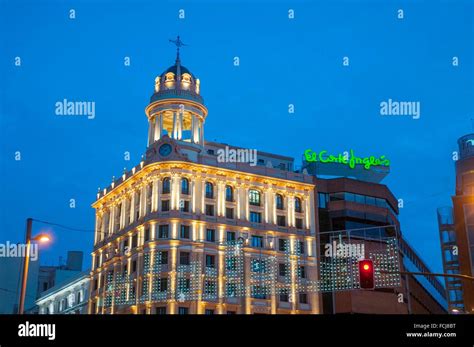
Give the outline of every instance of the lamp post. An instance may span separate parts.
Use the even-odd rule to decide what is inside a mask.
[[[38,235],[33,238],[31,237],[32,233],[32,223],[33,219],[28,217],[26,227],[26,253],[24,259],[22,275],[22,281],[20,294],[18,314],[23,314],[24,312],[25,299],[26,293],[28,272],[30,256],[31,241],[47,242],[50,241],[49,235],[43,233]]]

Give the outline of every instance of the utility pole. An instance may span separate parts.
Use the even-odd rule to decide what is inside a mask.
[[[26,292],[27,282],[29,263],[30,250],[31,244],[32,222],[32,218],[28,218],[26,225],[26,253],[24,257],[22,277],[22,281],[20,295],[20,300],[18,312],[20,314],[24,314],[24,309]]]

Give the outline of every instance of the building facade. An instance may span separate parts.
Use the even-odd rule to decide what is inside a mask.
[[[310,175],[293,172],[293,158],[258,152],[255,162],[235,158],[253,154],[235,147],[204,140],[204,125],[208,112],[201,95],[200,81],[180,63],[179,52],[175,64],[155,79],[155,90],[145,111],[149,121],[148,144],[145,158],[138,165],[98,193],[94,207],[96,211],[96,227],[92,261],[89,313],[97,314],[120,313],[212,314],[275,313],[320,313],[319,298],[315,292],[300,292],[296,285],[305,280],[317,280],[316,256],[315,185]],[[223,159],[223,151],[229,154]]]
[[[460,274],[474,277],[474,134],[468,134],[458,139],[458,159],[455,164],[456,180],[455,194],[452,198],[453,208],[447,207],[438,210],[438,220],[443,260],[444,272],[448,274]],[[466,279],[453,277],[445,277],[450,313],[474,313],[474,281]]]
[[[89,275],[89,271],[85,271],[77,274],[52,287],[43,293],[41,295],[36,301],[37,311],[40,314],[88,314],[88,306],[89,284],[90,280]]]

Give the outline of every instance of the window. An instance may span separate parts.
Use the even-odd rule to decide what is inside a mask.
[[[180,252],[180,265],[189,265],[190,263],[190,253],[188,252]]]
[[[156,307],[155,313],[159,315],[164,315],[168,312],[165,311],[167,311],[166,307]]]
[[[308,298],[306,293],[299,293],[299,300],[300,304],[307,304],[308,302]]]
[[[211,268],[215,268],[215,256],[213,255],[206,255],[206,267]]]
[[[159,254],[158,256],[158,260],[159,264],[163,265],[167,265],[168,263],[168,252],[166,251],[162,251],[160,256]]]
[[[216,282],[214,281],[205,281],[204,288],[204,293],[207,295],[215,295],[216,293]]]
[[[189,312],[189,308],[185,307],[179,307],[178,310],[178,314],[183,315],[187,315]]]
[[[305,254],[305,252],[304,241],[299,241],[298,244],[298,250],[299,254]]]
[[[251,294],[252,298],[259,299],[266,299],[266,288],[261,286],[252,286],[251,289]]]
[[[235,241],[236,237],[236,233],[232,231],[227,231],[226,236],[226,240],[229,241]]]
[[[299,213],[303,212],[302,211],[301,199],[299,197],[295,197],[294,201],[295,207],[295,212]]]
[[[144,234],[144,241],[146,242],[150,240],[150,229],[148,225],[145,229]]]
[[[235,271],[237,267],[236,268],[237,262],[236,257],[226,257],[226,270],[229,271]]]
[[[259,236],[257,236],[253,235],[251,238],[251,246],[254,247],[259,248],[263,248],[263,237]]]
[[[321,208],[327,208],[328,196],[326,193],[318,193],[318,207]]]
[[[251,189],[249,192],[249,204],[252,205],[256,206],[260,206],[260,192],[254,189]]]
[[[132,237],[132,248],[136,248],[138,243],[138,235],[136,234],[135,233]]]
[[[283,198],[281,194],[277,194],[276,197],[276,208],[282,210],[284,209],[284,205]]]
[[[215,155],[215,151],[212,149],[208,149],[207,152],[209,155]]]
[[[234,213],[232,212],[234,212],[233,208],[226,208],[226,218],[229,219],[233,219],[234,217]]]
[[[305,279],[306,277],[306,271],[304,266],[300,266],[299,269],[298,274],[300,278]]]
[[[287,264],[281,263],[279,265],[279,276],[285,277],[286,275],[287,277],[288,272],[288,268]]]
[[[213,315],[214,314],[214,310],[210,309],[206,309],[205,312],[206,315]]]
[[[266,269],[265,263],[263,260],[259,259],[252,259],[251,264],[251,270],[252,272],[263,273],[267,272]]]
[[[295,218],[295,227],[298,229],[303,229],[303,219],[299,218]]]
[[[214,195],[214,187],[212,183],[210,182],[206,182],[205,185],[205,197],[209,199],[212,199]]]
[[[163,180],[162,185],[162,194],[169,194],[170,192],[170,179],[169,177],[165,177]]]
[[[180,211],[183,212],[189,212],[189,201],[185,200],[181,200],[180,203]]]
[[[215,230],[213,229],[207,229],[206,232],[206,241],[211,242],[215,242]]]
[[[284,239],[279,239],[278,247],[279,251],[285,251],[289,250],[289,247],[288,240]]]
[[[181,225],[180,230],[180,238],[187,239],[189,239],[190,235],[190,226],[186,225]]]
[[[289,300],[289,296],[288,289],[284,288],[286,289],[284,289],[280,292],[279,297],[280,302],[288,302]]]
[[[168,278],[159,278],[158,280],[158,284],[159,288],[158,291],[161,292],[166,292],[168,289]]]
[[[162,200],[162,209],[161,207],[162,212],[166,212],[169,211],[170,207],[170,205],[169,200]]]
[[[225,188],[226,197],[226,201],[229,202],[233,202],[234,198],[233,197],[233,188],[231,186],[227,185]]]
[[[261,223],[261,213],[257,212],[250,212],[250,221],[254,223]]]
[[[214,206],[212,205],[206,205],[206,215],[209,216],[214,216]]]
[[[258,159],[257,163],[260,167],[261,166],[265,165],[265,160],[263,159]]]
[[[181,183],[181,193],[185,195],[189,195],[189,180],[186,178],[182,178]]]
[[[137,262],[138,261],[134,260],[132,262],[132,269],[131,273],[135,273],[137,269]]]
[[[286,226],[286,220],[285,216],[282,216],[278,215],[277,218],[277,225],[280,226]]]
[[[158,231],[158,238],[162,239],[170,237],[169,236],[169,225],[160,225]]]

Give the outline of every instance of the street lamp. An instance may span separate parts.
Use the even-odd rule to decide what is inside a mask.
[[[19,308],[18,313],[23,315],[24,309],[26,290],[27,283],[28,271],[30,256],[30,251],[31,241],[36,241],[42,243],[46,243],[51,241],[51,237],[45,233],[41,233],[32,238],[32,218],[27,218],[26,235],[26,253],[24,259],[22,277],[22,282],[20,296]]]

